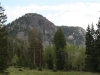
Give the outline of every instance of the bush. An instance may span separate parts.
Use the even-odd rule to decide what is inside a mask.
[[[20,66],[15,66],[15,68],[23,68]]]
[[[24,71],[21,69],[19,69],[19,71]]]
[[[5,71],[1,73],[0,74],[1,75],[10,75],[10,72],[6,71]]]
[[[53,64],[53,71],[56,72],[57,72],[57,68],[55,64]]]
[[[3,75],[9,75],[11,73],[7,71],[3,73],[5,74]]]
[[[38,71],[42,71],[42,68],[40,67],[39,66]]]
[[[57,70],[55,66],[53,69],[54,72],[57,72]]]

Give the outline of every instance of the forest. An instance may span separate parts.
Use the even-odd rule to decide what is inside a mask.
[[[51,70],[54,72],[61,71],[67,72],[68,71],[75,71],[96,72],[100,72],[100,36],[100,20],[97,25],[97,29],[95,31],[93,24],[90,26],[89,24],[86,31],[85,40],[85,47],[81,46],[71,45],[73,44],[67,44],[64,34],[61,27],[59,27],[59,28],[54,35],[53,41],[53,45],[48,46],[44,47],[42,43],[43,42],[42,37],[42,36],[41,32],[40,32],[34,28],[31,29],[28,34],[28,41],[27,41],[24,39],[19,39],[10,35],[7,30],[5,23],[7,21],[7,17],[4,13],[5,10],[4,9],[1,5],[0,8],[0,73],[4,73],[5,72],[7,68],[12,67],[19,68],[24,67],[22,68],[27,68],[30,70],[35,70],[38,68],[39,71],[43,71],[44,69]]]

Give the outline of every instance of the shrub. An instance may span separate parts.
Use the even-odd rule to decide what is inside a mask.
[[[24,71],[21,69],[19,69],[19,71]]]
[[[39,66],[38,71],[42,71],[42,68],[40,67]]]

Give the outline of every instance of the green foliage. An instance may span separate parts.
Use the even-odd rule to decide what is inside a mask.
[[[18,39],[14,37],[9,36],[8,40],[9,42],[9,52],[10,56],[9,57],[9,61],[11,65],[14,65],[14,61],[16,60],[16,55],[18,59],[17,58],[16,66],[18,66],[23,67],[21,66],[26,67],[28,67],[28,58],[29,60],[28,53],[28,48],[29,46],[27,41],[22,39]]]
[[[42,38],[41,34],[34,29],[32,29],[31,31],[30,29],[29,36],[29,50],[30,60],[28,60],[32,63],[30,65],[31,69],[33,69],[35,65],[40,67],[41,69],[43,59],[42,55],[43,56],[42,54],[43,50],[42,42]],[[33,66],[33,67],[32,68],[32,66]]]
[[[1,28],[0,29],[0,72],[2,72],[6,69],[7,69],[9,65],[9,61],[7,60],[9,60],[9,56],[8,45],[8,35],[5,27]]]
[[[66,58],[65,59],[64,70],[67,71],[83,71],[85,67],[85,57],[86,59],[85,50],[83,47],[79,47],[74,45],[67,45],[69,46],[65,46],[64,51],[65,49]],[[55,46],[50,47],[49,45],[47,48],[46,46],[44,53],[43,51],[44,62],[48,68],[48,69],[52,69],[53,71],[57,71],[56,61],[56,57],[55,52],[56,54],[55,50]]]
[[[56,72],[57,72],[57,68],[55,62],[53,65],[53,71]]]
[[[55,64],[56,60],[55,51],[54,46],[50,47],[51,46],[47,46],[45,49],[44,53],[43,51],[43,56],[45,64],[46,65],[48,69],[53,69],[54,66],[52,65]]]
[[[3,24],[7,21],[7,17],[4,13],[5,10],[1,5],[0,3],[0,29],[2,25],[5,25]]]
[[[94,30],[92,26],[92,29],[90,29],[90,26],[88,26],[88,28],[87,28],[87,32],[86,32],[86,42],[85,43],[86,43],[86,54],[87,56],[86,56],[86,69],[87,71],[92,71],[92,72],[96,70],[96,64],[95,64],[97,62],[97,60],[95,60],[95,58],[96,56],[95,56],[95,52],[96,52],[95,48],[94,48],[95,46],[94,46],[95,45],[95,40],[94,40],[94,37],[93,37],[94,33],[95,33]],[[95,60],[95,61],[94,60]]]
[[[64,48],[66,45],[66,41],[63,33],[61,28],[59,28],[55,34],[54,37],[54,43],[56,51],[56,65],[58,70],[63,70],[64,69],[65,61],[65,53]]]
[[[18,61],[18,56],[16,54],[13,56],[12,63],[15,67],[16,66]]]
[[[96,72],[100,72],[100,22],[98,21],[96,33],[95,31],[96,35],[96,37],[94,47],[94,54],[95,52],[94,57],[94,62],[95,60],[94,65],[94,69],[95,67],[94,71]],[[100,18],[99,19],[100,21]]]
[[[5,14],[4,13],[5,10],[4,9],[0,4],[0,73],[4,72],[9,66],[9,60],[8,62],[9,58],[8,44],[8,33],[6,29],[6,26],[3,26],[6,21],[7,18]]]
[[[38,71],[42,71],[42,67],[40,67],[39,66]]]
[[[97,30],[94,30],[93,24],[92,23],[92,28],[91,28],[88,26],[86,34],[86,63],[85,61],[86,65],[86,71],[96,72],[100,72],[100,64],[99,66],[100,62],[100,22],[98,22],[97,26],[98,26]]]
[[[85,64],[85,57],[86,57],[85,53],[85,49],[83,47],[79,47],[74,45],[69,45],[65,48],[67,48],[66,51],[68,55],[67,62],[67,67],[66,65],[67,70],[81,71],[84,70]]]

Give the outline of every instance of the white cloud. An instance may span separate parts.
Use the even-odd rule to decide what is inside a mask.
[[[27,6],[23,7],[19,6],[13,7],[6,7],[6,11],[8,18],[8,22],[10,22],[23,15],[26,13],[37,13],[41,14],[51,21],[56,25],[62,25],[75,26],[79,26],[84,28],[85,29],[86,29],[88,24],[90,24],[91,25],[93,21],[94,25],[98,22],[98,19],[100,15],[99,10],[100,12],[99,6],[100,8],[100,4],[98,3],[82,3],[76,2],[78,3],[63,4],[56,5],[52,6],[44,5],[45,6],[40,6],[35,4],[31,4]]]

